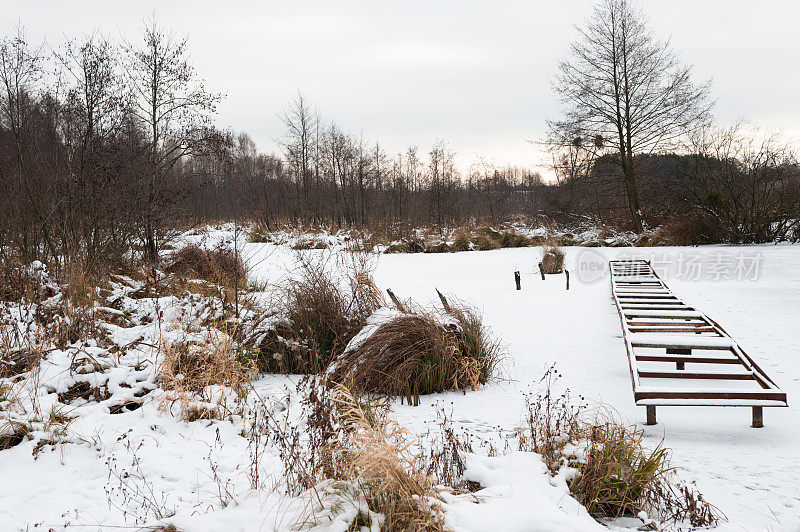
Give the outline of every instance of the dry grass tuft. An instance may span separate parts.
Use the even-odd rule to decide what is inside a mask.
[[[181,418],[190,421],[201,419],[217,419],[225,417],[230,409],[228,394],[214,394],[210,387],[221,386],[229,387],[237,397],[245,397],[247,384],[254,373],[254,369],[237,358],[232,339],[228,335],[218,332],[210,332],[203,342],[177,342],[172,344],[162,343],[163,358],[160,367],[159,377],[162,389],[168,392],[161,399],[159,408],[170,413],[175,405],[179,405],[179,414]],[[212,403],[214,407],[209,407],[207,403]],[[206,404],[197,405],[198,401]]]
[[[20,343],[9,338],[3,331],[0,334],[0,379],[16,376],[32,370],[38,366],[44,354],[40,347],[33,345],[17,345]]]
[[[499,249],[500,245],[498,241],[492,238],[488,234],[482,233],[475,236],[472,241],[475,249],[483,251]]]
[[[469,237],[465,231],[460,231],[456,236],[451,247],[451,251],[469,251],[471,248]]]
[[[211,283],[225,287],[233,287],[237,282],[239,286],[245,286],[247,274],[243,261],[231,248],[221,245],[213,249],[206,249],[194,244],[189,244],[174,253],[166,267],[167,273],[174,273],[187,277],[193,277],[205,280]]]
[[[561,248],[555,245],[548,245],[543,249],[543,253],[541,261],[541,266],[545,274],[554,274],[561,273],[563,270],[565,254]]]
[[[327,267],[327,259],[318,261],[301,257],[301,268],[298,276],[288,282],[282,297],[282,313],[287,320],[272,326],[271,330],[256,332],[263,335],[257,345],[250,345],[249,341],[242,342],[254,352],[258,371],[270,373],[317,373],[326,369],[330,362],[340,355],[353,337],[364,327],[367,317],[384,303],[382,294],[373,281],[367,259],[362,254],[349,254],[337,269],[345,273],[338,274]]]
[[[558,395],[553,387],[560,375],[552,365],[543,376],[544,390],[534,397],[526,397],[527,413],[524,425],[518,429],[520,450],[537,452],[541,454],[550,471],[555,476],[564,465],[573,468],[575,475],[569,482],[570,492],[596,517],[612,518],[637,516],[642,511],[662,523],[688,523],[694,527],[715,525],[722,517],[717,509],[705,501],[695,489],[681,482],[670,465],[668,451],[659,445],[653,450],[648,450],[643,443],[643,431],[627,427],[613,420],[608,412],[600,415],[601,420],[589,421],[585,419],[585,405],[581,402],[574,405],[567,390]]]
[[[537,453],[541,455],[551,474],[555,475],[566,462],[563,451],[567,444],[580,440],[583,435],[584,425],[580,418],[586,406],[580,401],[573,405],[568,389],[557,395],[554,389],[554,384],[561,376],[554,364],[548,368],[540,382],[545,388],[535,396],[526,394],[525,399],[526,413],[523,425],[517,429],[520,450]]]
[[[413,441],[404,427],[384,417],[375,419],[372,411],[365,411],[363,404],[345,386],[339,385],[334,389],[333,400],[347,430],[347,444],[343,449],[349,477],[358,480],[371,509],[384,515],[385,519],[381,528],[387,530],[444,531],[443,517],[436,501],[437,493],[430,479],[417,469],[417,457],[411,451]]]
[[[340,357],[333,372],[333,378],[347,383],[359,391],[397,396],[408,400],[410,404],[419,404],[419,396],[449,390],[475,389],[488,381],[499,359],[499,346],[488,334],[479,315],[469,308],[453,305],[447,315],[443,317],[420,310],[403,313],[377,326],[374,332]]]

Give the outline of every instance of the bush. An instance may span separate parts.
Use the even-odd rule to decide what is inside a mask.
[[[640,441],[644,433],[610,423],[605,423],[591,428],[589,436],[591,443],[585,461],[578,466],[578,475],[570,484],[570,490],[577,499],[583,503],[591,514],[616,517],[634,515],[642,510],[642,502],[648,489],[655,484],[668,470],[666,462],[666,450],[661,446],[650,452],[645,452]]]
[[[451,247],[451,251],[469,251],[471,248],[469,238],[465,232],[459,232],[456,237]]]
[[[724,237],[721,232],[719,226],[705,219],[698,217],[686,216],[676,217],[669,218],[652,237],[651,243],[657,245],[664,245],[687,246],[720,242],[724,241]]]
[[[475,236],[473,240],[473,244],[476,249],[485,251],[486,250],[494,250],[500,248],[500,244],[495,240],[491,238],[485,234],[480,234]]]
[[[531,241],[528,237],[519,234],[512,230],[510,231],[504,231],[500,239],[500,243],[501,247],[506,248],[511,248],[526,247],[531,245]]]
[[[174,405],[178,404],[180,417],[188,422],[200,419],[219,419],[232,412],[228,403],[229,398],[245,396],[247,383],[255,371],[251,363],[243,363],[236,355],[232,339],[227,334],[215,331],[209,333],[203,341],[197,342],[182,341],[170,344],[162,343],[163,358],[160,365],[159,377],[160,385],[167,392],[160,398],[159,406],[163,411],[172,413]]]
[[[491,376],[499,357],[499,346],[489,336],[479,316],[466,307],[450,310],[446,316],[438,316],[420,310],[389,315],[387,319],[370,324],[371,329],[363,338],[359,337],[334,364],[332,377],[362,392],[379,393],[406,399],[412,404],[419,404],[419,396],[453,389],[465,391],[486,383]]]
[[[187,277],[196,277],[217,285],[229,287],[237,283],[241,286],[246,286],[246,270],[241,257],[236,254],[234,250],[221,244],[213,249],[206,249],[194,244],[188,244],[173,254],[166,267],[167,273],[174,273]]]
[[[562,272],[564,263],[565,254],[558,246],[550,245],[544,248],[541,262],[541,266],[545,274],[554,274]]]
[[[316,373],[324,370],[332,360],[342,353],[349,342],[365,325],[367,317],[383,304],[383,298],[372,278],[363,255],[353,254],[351,262],[343,265],[345,273],[339,277],[328,270],[324,261],[313,261],[302,257],[300,276],[288,281],[281,294],[281,313],[286,319],[268,324],[266,330],[250,332],[250,339],[243,342],[250,350],[259,371],[271,373]]]

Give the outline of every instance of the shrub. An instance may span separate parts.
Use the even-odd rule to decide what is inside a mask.
[[[682,523],[687,522],[694,527],[713,525],[721,518],[717,510],[703,499],[701,494],[681,482],[669,464],[667,450],[660,446],[651,452],[642,445],[643,431],[626,427],[613,420],[589,422],[586,418],[586,405],[582,398],[576,403],[571,399],[569,390],[558,393],[554,385],[561,376],[553,364],[540,381],[544,383],[544,389],[536,395],[526,395],[526,416],[523,425],[517,429],[519,450],[540,453],[551,474],[557,475],[566,464],[572,467],[566,475],[571,493],[596,517],[636,516],[642,511],[662,522]]]
[[[194,244],[188,244],[173,254],[166,267],[167,273],[175,273],[187,277],[193,276],[221,286],[229,287],[237,283],[241,286],[246,286],[246,270],[241,257],[237,255],[233,249],[220,245],[213,249],[206,249]]]
[[[433,244],[427,247],[425,250],[426,253],[446,253],[450,252],[450,248],[446,242],[440,242],[437,244]]]
[[[541,266],[545,274],[554,274],[562,272],[563,268],[565,255],[562,249],[557,246],[549,245],[544,248],[541,262]]]
[[[585,460],[579,464],[577,477],[570,483],[570,490],[577,499],[583,503],[591,514],[615,517],[634,515],[644,509],[642,503],[649,487],[657,483],[659,477],[667,472],[666,450],[660,446],[651,452],[646,452],[641,443],[642,432],[611,423],[605,423],[590,428],[588,436],[591,443]]]
[[[33,294],[32,290],[34,283],[30,269],[25,267],[22,263],[13,257],[0,258],[0,301],[18,301],[25,297],[31,299]]]
[[[263,328],[251,331],[243,342],[244,346],[250,349],[250,358],[254,358],[259,371],[273,373],[315,373],[324,370],[333,359],[343,352],[350,340],[364,327],[367,317],[383,304],[383,297],[372,278],[364,254],[353,253],[346,255],[351,260],[340,266],[344,271],[340,276],[329,271],[324,260],[316,261],[301,257],[301,268],[298,276],[288,281],[281,293],[280,312],[286,319],[274,321]]]
[[[434,505],[429,501],[438,499],[437,491],[428,476],[419,470],[416,456],[410,452],[411,442],[406,429],[384,415],[376,418],[372,412],[364,409],[364,404],[344,386],[338,385],[333,398],[346,429],[348,448],[345,454],[345,461],[349,477],[358,481],[371,509],[382,514],[385,518],[381,530],[406,530],[439,532],[444,530],[443,516],[438,505]]]
[[[504,248],[511,248],[526,247],[531,245],[531,240],[526,236],[516,233],[517,232],[512,230],[510,231],[504,231],[500,238],[500,246]]]
[[[479,234],[473,238],[473,244],[476,249],[485,251],[486,250],[492,250],[497,249],[501,246],[497,241],[491,238],[485,234]]]
[[[456,237],[451,247],[451,251],[468,251],[471,249],[470,242],[468,236],[465,232],[459,232]]]
[[[344,382],[362,392],[375,392],[407,399],[410,404],[419,404],[419,396],[453,389],[458,390],[474,389],[489,381],[499,357],[499,346],[490,338],[479,317],[470,309],[461,307],[450,311],[446,316],[439,316],[419,310],[391,315],[384,321],[370,325],[371,329],[364,338],[359,337],[335,363],[332,373],[334,379]]]
[[[163,345],[163,356],[159,376],[162,388],[166,390],[201,392],[208,386],[215,385],[229,386],[235,388],[243,383],[247,375],[246,368],[237,361],[231,340],[226,334],[210,332],[203,342],[182,341]]]
[[[676,216],[669,219],[661,226],[653,237],[653,243],[657,245],[669,245],[684,246],[706,244],[710,243],[721,242],[725,240],[719,226],[703,218],[690,216]]]
[[[236,397],[244,397],[246,385],[253,373],[252,363],[242,364],[236,355],[232,340],[226,333],[210,332],[203,342],[178,342],[170,344],[162,343],[163,358],[160,365],[159,379],[162,388],[167,392],[160,398],[159,406],[163,411],[171,413],[174,406],[178,405],[180,418],[191,422],[198,419],[220,419],[231,412],[228,400],[235,397],[226,390],[214,390],[213,387],[228,386]]]

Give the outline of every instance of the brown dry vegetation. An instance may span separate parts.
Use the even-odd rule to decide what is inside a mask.
[[[265,331],[255,331],[266,335],[257,346],[246,339],[244,345],[260,371],[270,373],[315,373],[325,370],[333,359],[339,356],[353,337],[364,327],[367,317],[383,304],[383,297],[374,283],[366,257],[360,254],[349,254],[337,271],[344,273],[333,273],[325,260],[317,261],[301,257],[301,266],[297,276],[289,280],[281,293],[277,305],[285,320]]]
[[[411,404],[418,404],[420,395],[452,390],[475,389],[490,378],[500,356],[499,345],[490,336],[476,312],[462,305],[452,306],[444,317],[419,309],[403,313],[378,326],[373,333],[338,359],[332,377],[362,392],[379,393],[404,398]]]
[[[216,331],[209,331],[205,339],[199,342],[162,342],[161,351],[163,357],[160,364],[159,380],[162,388],[168,392],[161,399],[159,405],[162,410],[171,412],[176,404],[179,408],[179,415],[188,422],[200,419],[215,419],[225,417],[230,413],[229,400],[246,395],[247,384],[254,373],[252,365],[237,356],[233,341],[229,335]],[[231,398],[226,394],[216,396],[207,394],[207,388],[214,385],[229,387],[235,395]],[[215,406],[197,405],[197,401],[206,402],[215,401]]]
[[[544,247],[542,254],[541,265],[542,269],[545,274],[554,274],[561,273],[563,270],[565,254],[560,247],[551,244]]]
[[[641,511],[665,523],[687,522],[692,526],[712,526],[725,517],[692,487],[680,481],[669,461],[668,450],[659,445],[653,450],[647,449],[642,440],[643,431],[621,425],[607,412],[601,412],[593,419],[587,419],[585,404],[581,400],[577,404],[571,400],[568,389],[557,396],[554,385],[560,376],[554,366],[550,367],[542,379],[544,390],[536,396],[526,396],[526,417],[524,423],[518,430],[520,450],[540,453],[552,475],[567,465],[577,472],[568,485],[572,494],[593,516],[613,518],[635,516]],[[585,448],[585,457],[564,450],[571,444]]]

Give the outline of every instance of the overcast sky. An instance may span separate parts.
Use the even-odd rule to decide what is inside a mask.
[[[458,154],[458,161],[464,168],[480,156],[493,163],[538,166],[546,161],[526,140],[542,137],[546,118],[558,115],[558,106],[550,86],[557,60],[564,55],[575,29],[591,14],[591,0],[525,1],[486,1],[310,2],[168,1],[0,1],[0,30],[7,34],[19,19],[27,29],[30,40],[59,44],[65,35],[79,36],[98,28],[111,36],[135,40],[144,19],[154,13],[162,25],[188,35],[193,62],[210,87],[228,95],[219,109],[218,126],[249,132],[263,150],[273,151],[282,132],[278,115],[295,92],[302,91],[327,119],[334,120],[341,128],[381,142],[391,152],[401,151],[412,142],[426,150],[437,138],[445,139]],[[669,36],[685,62],[693,66],[696,81],[713,78],[718,118],[725,123],[744,117],[765,128],[800,137],[800,2],[768,0],[674,0],[642,2],[658,34]]]

